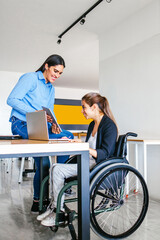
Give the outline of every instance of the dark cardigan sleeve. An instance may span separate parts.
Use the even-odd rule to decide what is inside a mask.
[[[114,155],[117,137],[117,128],[113,121],[109,118],[106,116],[104,116],[99,126],[97,134],[96,148],[97,154],[97,158],[95,158],[95,159],[97,163],[103,160],[112,156]],[[88,129],[86,138],[86,142],[87,142],[93,130],[94,126],[94,121],[92,121],[89,126]]]
[[[112,156],[113,156],[115,150],[117,135],[117,128],[113,121],[109,119],[105,119],[101,125],[98,130],[97,143],[96,145],[97,155],[96,161],[97,163],[103,160]]]

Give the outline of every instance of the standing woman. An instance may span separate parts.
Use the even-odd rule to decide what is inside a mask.
[[[41,111],[43,106],[49,108],[53,114],[54,103],[55,99],[55,89],[52,84],[61,76],[65,67],[65,63],[63,58],[58,55],[50,55],[42,65],[36,72],[32,72],[22,75],[14,88],[10,94],[7,100],[7,104],[12,107],[11,115],[9,120],[11,123],[11,129],[13,134],[22,136],[23,140],[28,138],[26,118],[26,113],[29,112]],[[33,185],[34,189],[33,204],[31,210],[34,214],[39,212],[39,206],[40,184],[40,158],[35,156],[36,172],[34,178]],[[51,124],[51,117],[47,115],[49,135],[50,138],[58,138],[67,137],[73,140],[73,134],[65,130],[60,133],[56,131],[55,127]],[[48,157],[43,157],[43,167],[44,177],[48,175],[49,171],[50,163]],[[57,162],[64,163],[68,158],[68,156],[60,156],[57,158]]]
[[[114,117],[112,113],[107,99],[99,94],[97,93],[87,93],[82,99],[82,113],[86,119],[93,119],[88,128],[86,140],[89,144],[90,162],[90,168],[94,168],[95,164],[107,158],[112,157],[115,151],[118,129]],[[77,164],[53,164],[50,175],[51,189],[52,190],[51,195],[52,199],[50,204],[45,212],[37,217],[37,220],[42,221],[41,224],[45,226],[51,226],[55,225],[55,209],[57,205],[57,201],[58,195],[60,191],[64,184],[64,180],[72,176],[77,175]],[[61,209],[63,212],[64,199],[63,195],[61,203]],[[71,140],[71,143],[77,141],[77,139]]]

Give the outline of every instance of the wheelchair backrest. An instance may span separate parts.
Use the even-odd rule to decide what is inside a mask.
[[[123,135],[120,135],[116,144],[116,148],[115,150],[114,157],[120,157],[124,158],[127,154],[127,137],[130,136],[137,137],[137,134],[130,132],[127,133]]]

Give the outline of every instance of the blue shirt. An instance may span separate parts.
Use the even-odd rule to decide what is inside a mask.
[[[40,71],[36,72],[32,72],[22,75],[14,88],[10,94],[7,100],[7,104],[12,107],[11,115],[10,118],[10,122],[13,115],[14,116],[23,121],[26,121],[26,113],[29,112],[33,112],[37,110],[42,110],[42,106],[49,108],[53,114],[54,103],[55,97],[55,90],[51,83],[50,82],[46,83],[45,84],[45,79],[43,73]]]

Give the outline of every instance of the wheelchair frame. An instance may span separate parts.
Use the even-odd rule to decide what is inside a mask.
[[[129,165],[126,158],[127,150],[127,137],[130,136],[136,137],[137,134],[128,132],[127,134],[119,136],[114,157],[106,159],[95,166],[90,174],[90,194],[91,204],[90,208],[91,214],[91,228],[97,235],[105,239],[117,239],[126,237],[133,233],[140,226],[144,219],[148,209],[149,199],[148,189],[142,175],[133,167]],[[78,217],[78,213],[68,208],[66,204],[68,203],[77,201],[77,198],[72,198],[64,200],[65,213],[60,212],[61,200],[62,196],[67,189],[78,184],[74,177],[71,177],[69,182],[64,185],[59,194],[57,204],[55,226],[49,228],[56,233],[59,227],[64,227],[68,226],[73,240],[78,239],[72,222]],[[40,211],[43,211],[43,194],[45,185],[50,177],[48,176],[44,178],[41,186],[40,195]],[[108,226],[108,222],[112,221],[112,226]],[[117,217],[119,219],[120,225],[116,221]],[[131,211],[134,206],[135,214]],[[139,188],[137,191],[136,187],[138,183]],[[123,210],[126,214],[121,213],[123,208]],[[128,186],[127,179],[129,179],[129,185]],[[123,219],[127,215],[128,219],[127,219]],[[103,219],[106,216],[107,221]],[[117,228],[121,228],[125,227],[123,230]],[[127,207],[125,211],[125,203]],[[131,180],[134,179],[132,184]],[[133,184],[134,190],[132,187]],[[129,221],[129,224],[126,222]]]

